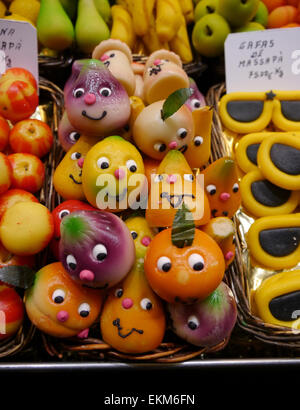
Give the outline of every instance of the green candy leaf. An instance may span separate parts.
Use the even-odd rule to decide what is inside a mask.
[[[183,88],[177,90],[168,96],[163,105],[161,112],[161,117],[163,121],[164,121],[171,116],[177,111],[178,111],[185,102],[193,95],[194,91],[192,88]]]
[[[19,288],[26,289],[30,288],[33,284],[35,277],[36,271],[31,268],[27,266],[20,266],[10,265],[12,266],[7,266],[0,268],[0,281],[6,284],[14,286]]]
[[[183,203],[182,207],[178,209],[176,213],[173,221],[171,238],[173,245],[179,248],[182,248],[186,246],[191,246],[193,242],[195,233],[195,226],[194,221],[192,217],[192,213],[188,210],[184,203]]]

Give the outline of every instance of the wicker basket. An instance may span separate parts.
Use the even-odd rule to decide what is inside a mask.
[[[234,293],[238,306],[238,323],[239,327],[259,340],[268,343],[276,345],[295,349],[300,348],[300,334],[289,328],[269,324],[264,322],[252,312],[250,300],[251,290],[249,285],[247,260],[248,256],[247,244],[242,234],[241,234],[239,213],[237,213],[234,218],[236,229],[236,256],[234,261],[227,273],[227,277],[229,281],[229,285]],[[210,88],[207,94],[207,104],[214,106],[214,116],[212,130],[212,140],[218,145],[218,156],[231,155],[231,146],[224,136],[222,125],[218,112],[218,104],[221,97],[226,91],[225,84],[221,83]]]
[[[63,103],[62,92],[52,83],[44,78],[40,78],[39,85],[40,103],[33,117],[41,119],[48,123],[51,127],[54,133],[56,132],[59,119],[62,115]],[[11,337],[0,342],[0,358],[8,357],[20,353],[30,345],[36,332],[36,330],[26,316],[24,322],[16,334]],[[52,188],[49,182],[49,178],[52,172],[51,166],[52,160],[55,154],[53,149],[47,157],[44,162],[47,175],[43,186],[38,195],[38,198],[40,202],[48,207],[51,207]],[[40,266],[48,259],[48,254],[46,250],[37,255],[37,265]],[[22,297],[22,290],[18,290],[21,294]]]

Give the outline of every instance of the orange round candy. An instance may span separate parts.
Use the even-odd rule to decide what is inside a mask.
[[[279,28],[286,25],[290,23],[296,22],[297,14],[298,16],[298,11],[296,7],[288,5],[284,6],[280,6],[275,9],[269,14],[267,28]]]

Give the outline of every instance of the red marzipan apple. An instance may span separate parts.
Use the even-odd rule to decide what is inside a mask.
[[[0,117],[0,152],[2,152],[4,150],[8,143],[9,139],[10,128],[8,123],[6,119],[1,116]]]
[[[31,193],[22,189],[21,189],[13,188],[15,189],[10,189],[4,193],[0,195],[0,221],[5,211],[13,205],[18,202],[26,202],[30,201],[35,202],[39,202],[37,198]]]
[[[44,181],[45,175],[45,169],[44,165],[40,159],[36,156],[31,154],[25,153],[15,153],[7,156],[13,168],[12,183],[11,187],[16,188],[23,189],[29,192],[34,193],[40,190]]]
[[[7,191],[10,187],[12,183],[12,167],[8,158],[9,157],[2,153],[0,153],[0,194],[1,194]]]
[[[9,143],[13,151],[19,153],[29,153],[41,158],[48,154],[52,146],[53,142],[53,136],[51,128],[43,121],[36,119],[27,119],[20,121],[14,125],[10,132],[9,139]]]

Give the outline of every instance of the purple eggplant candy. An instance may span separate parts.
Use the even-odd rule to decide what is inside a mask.
[[[223,281],[219,286],[204,300],[188,305],[178,303],[174,304],[168,304],[167,308],[170,315],[172,329],[176,335],[193,345],[206,347],[215,345],[223,341],[224,339],[229,337],[235,325],[237,317],[237,308],[235,299],[231,290]]]
[[[64,87],[64,92],[65,108],[71,125],[79,132],[89,136],[99,136],[99,138],[110,135],[116,130],[124,127],[128,122],[130,117],[131,111],[130,99],[125,89],[118,80],[114,77],[106,66],[101,61],[94,59],[75,60],[72,66],[72,72]]]
[[[58,138],[62,148],[64,151],[68,151],[79,139],[81,135],[70,123],[66,111],[64,111],[64,112],[58,126]]]
[[[190,88],[192,88],[194,92],[193,93],[191,96],[185,103],[191,111],[193,111],[202,107],[206,105],[206,101],[204,96],[200,91],[194,79],[190,77],[189,76],[190,84]]]
[[[85,211],[81,210],[71,213],[63,218],[60,226],[61,234],[61,238],[59,246],[59,258],[64,267],[73,279],[83,285],[91,287],[104,289],[112,287],[124,278],[130,270],[134,263],[135,259],[135,247],[133,239],[129,230],[123,221],[117,216],[111,213],[103,211]]]

